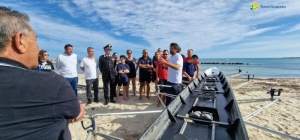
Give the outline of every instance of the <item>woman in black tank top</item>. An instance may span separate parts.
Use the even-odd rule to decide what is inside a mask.
[[[127,50],[127,56],[128,56],[126,60],[126,64],[129,66],[130,72],[127,74],[129,79],[128,82],[127,89],[127,93],[129,93],[129,88],[130,80],[132,84],[132,88],[134,96],[136,96],[136,71],[138,67],[137,66],[137,60],[132,56],[132,52],[131,50]]]

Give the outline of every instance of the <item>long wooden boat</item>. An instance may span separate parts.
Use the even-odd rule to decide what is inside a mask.
[[[233,140],[249,140],[248,135],[236,100],[232,89],[228,81],[224,75],[219,69],[212,67],[204,72],[200,79],[196,79],[192,82],[169,104],[149,127],[142,133],[138,139],[143,140],[152,140],[156,139],[167,140]]]

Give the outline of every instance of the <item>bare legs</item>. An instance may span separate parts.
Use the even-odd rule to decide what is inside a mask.
[[[121,86],[118,86],[116,96],[116,100],[117,98],[116,102],[120,102],[119,98],[119,94]],[[124,96],[124,95],[123,94],[123,96]]]
[[[146,82],[141,82],[140,85],[140,98],[139,98],[141,101],[143,92],[144,90],[144,94],[147,93],[147,97],[149,100],[150,88],[150,83]]]
[[[149,100],[150,88],[150,83],[146,83],[147,91],[147,97]]]
[[[160,93],[159,98],[161,98],[161,99],[165,105],[165,95],[161,95]],[[160,107],[161,103],[160,100],[158,100],[157,107]]]
[[[127,86],[123,86],[123,91],[125,91],[124,96],[123,94],[123,99],[127,101],[128,99],[128,92],[127,88],[128,90]]]
[[[139,97],[140,101],[142,99],[143,89],[145,92],[144,88],[145,82],[140,82],[140,89],[139,91],[140,95],[140,99]]]
[[[129,78],[126,90],[127,92],[128,94],[129,92],[129,90],[130,80],[132,84],[133,95],[136,96],[136,78]]]

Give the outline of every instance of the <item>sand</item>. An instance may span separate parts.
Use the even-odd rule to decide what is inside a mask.
[[[151,114],[129,115],[107,116],[100,116],[95,119],[97,127],[97,130],[103,133],[108,134],[130,140],[131,139],[136,139],[156,118],[160,114]],[[100,102],[98,103],[93,102],[93,103],[85,107],[86,111],[85,117],[83,120],[87,126],[90,123],[88,118],[90,115],[92,108],[96,108],[95,109],[92,114],[106,113],[125,112],[155,110],[160,110],[164,108],[160,107],[156,107],[157,102],[157,98],[153,94],[155,90],[153,85],[151,88],[151,93],[150,99],[147,99],[145,95],[143,96],[142,100],[139,100],[139,92],[137,91],[137,96],[133,96],[130,85],[129,97],[131,98],[127,101],[123,100],[123,98],[121,95],[121,103],[116,104],[110,103],[107,105],[103,105],[104,101],[104,95],[103,90],[99,90],[99,98]],[[82,127],[80,123],[75,123],[69,125],[73,140],[81,140],[86,139],[87,133]],[[87,103],[86,93],[85,89],[78,89],[79,98],[83,103]],[[85,85],[84,75],[79,74],[79,80],[78,85]],[[103,87],[103,83],[100,76],[99,87]],[[100,140],[104,138],[98,137],[96,138]],[[137,90],[139,86],[137,81]]]
[[[239,89],[234,89],[235,96],[238,102],[239,106],[242,116],[245,116],[262,107],[270,103],[270,94],[267,93],[271,87],[278,89],[282,88],[283,90],[280,96],[274,96],[275,99],[280,99],[280,100],[268,108],[258,114],[252,118],[247,121],[267,128],[300,138],[300,130],[299,132],[300,124],[300,86],[300,79],[255,79],[250,82]],[[280,140],[285,138],[279,136],[256,128],[248,125],[246,125],[247,131],[250,139],[257,140],[263,139],[264,140]],[[247,81],[246,79],[236,78],[229,78],[232,88],[242,83]],[[299,96],[298,98],[293,96]],[[248,99],[254,99],[249,101]]]
[[[278,96],[273,97],[282,99],[260,113],[256,116],[248,120],[249,122],[291,135],[296,136],[300,138],[300,130],[299,132],[300,124],[300,79],[254,79],[254,80],[234,91],[242,116],[246,116],[254,111],[271,102],[270,97],[267,93],[272,85],[276,89],[283,88],[282,94],[279,98]],[[96,119],[97,130],[103,133],[123,138],[127,140],[136,139],[156,118],[159,114],[145,114],[141,115],[106,116],[98,117]],[[110,103],[107,107],[103,105],[104,99],[103,90],[99,90],[99,95],[100,103],[93,103],[90,105],[86,106],[86,111],[85,118],[83,119],[86,125],[90,124],[88,118],[91,112],[91,108],[95,108],[92,114],[99,113],[128,112],[128,111],[155,110],[163,109],[162,107],[158,108],[156,107],[157,99],[154,95],[154,86],[151,86],[151,95],[150,99],[144,98],[140,101],[138,96],[133,96],[130,86],[130,98],[128,102],[122,99],[120,104],[114,104]],[[269,133],[251,126],[246,125],[248,133],[250,139],[278,140],[285,139],[277,135]],[[87,132],[82,128],[80,123],[76,123],[69,125],[73,140],[82,140],[86,138]],[[242,83],[247,82],[247,80],[242,78],[229,78],[232,88],[236,87]],[[87,102],[85,89],[79,89],[79,98],[83,103]],[[79,85],[85,85],[84,75],[80,74],[79,77]],[[250,102],[249,103],[248,99],[262,99]],[[101,78],[100,80],[99,88],[103,85]],[[96,139],[104,139],[99,137]],[[137,87],[139,87],[138,82],[137,83]],[[293,97],[298,95],[299,97]]]

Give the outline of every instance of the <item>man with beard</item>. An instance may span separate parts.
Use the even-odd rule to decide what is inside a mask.
[[[162,58],[159,59],[160,63],[165,64],[168,66],[168,73],[167,84],[171,86],[172,87],[167,88],[167,93],[170,94],[178,95],[181,92],[182,88],[181,84],[182,82],[182,74],[183,64],[183,60],[182,56],[178,53],[181,49],[177,43],[171,43],[170,46],[170,54],[173,55],[169,58],[169,62]],[[168,105],[171,103],[172,99],[171,97],[166,97],[166,105]]]

